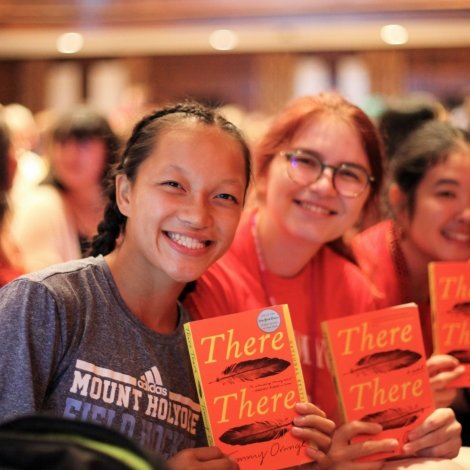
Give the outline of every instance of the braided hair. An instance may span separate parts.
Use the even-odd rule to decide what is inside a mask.
[[[152,152],[162,130],[172,124],[185,120],[196,120],[210,126],[217,126],[240,144],[245,163],[246,181],[249,182],[251,175],[251,164],[250,151],[246,142],[238,129],[214,109],[195,102],[188,101],[163,107],[142,118],[135,126],[122,154],[120,161],[112,166],[108,175],[108,180],[106,192],[108,200],[103,219],[98,226],[98,232],[92,241],[91,256],[106,255],[113,251],[119,237],[123,234],[127,219],[120,211],[117,205],[115,183],[117,175],[125,174],[129,181],[134,181],[140,166]]]

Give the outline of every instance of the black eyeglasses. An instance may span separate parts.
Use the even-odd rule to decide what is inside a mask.
[[[366,169],[359,165],[345,162],[341,163],[337,166],[327,165],[314,153],[306,150],[296,149],[280,152],[287,158],[287,172],[290,178],[298,184],[307,186],[317,181],[321,176],[326,168],[330,168],[333,174],[332,176],[333,186],[341,196],[353,198],[359,196],[375,178],[369,175]]]

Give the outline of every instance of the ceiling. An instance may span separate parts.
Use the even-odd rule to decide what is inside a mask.
[[[210,34],[217,29],[228,29],[234,31],[239,39],[235,52],[245,53],[252,52],[355,50],[394,47],[419,48],[470,47],[470,0],[232,0],[38,0],[34,1],[12,0],[0,0],[0,57],[13,59],[63,57],[55,48],[59,34],[72,31],[81,33],[84,40],[83,47],[76,57],[111,57],[139,55],[216,53],[209,43]],[[401,46],[388,46],[380,38],[380,29],[386,23],[397,23],[408,28],[409,42]]]

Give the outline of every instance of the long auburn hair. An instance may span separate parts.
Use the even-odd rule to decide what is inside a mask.
[[[376,218],[380,211],[380,201],[385,169],[385,151],[383,141],[376,125],[367,115],[364,111],[335,92],[325,92],[317,95],[305,96],[297,99],[288,104],[286,108],[276,116],[268,130],[253,150],[255,179],[267,173],[270,164],[278,152],[291,142],[299,128],[305,123],[323,116],[330,115],[346,123],[355,129],[359,137],[368,160],[374,179],[371,183],[371,190],[363,210],[363,218],[368,216]],[[334,251],[353,261],[355,261],[349,249],[341,238],[328,243]]]

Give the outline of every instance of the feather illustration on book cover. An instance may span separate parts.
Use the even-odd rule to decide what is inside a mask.
[[[306,443],[294,437],[290,431],[295,414],[294,403],[307,401],[306,393],[289,312],[287,305],[277,305],[208,319],[193,321],[185,324],[185,332],[199,396],[206,434],[210,445],[217,445],[222,451],[236,460],[242,470],[261,468],[266,470],[286,468],[312,461],[305,453]]]
[[[375,454],[360,460],[377,460],[401,454],[409,431],[420,424],[435,408],[426,365],[426,360],[417,304],[406,304],[376,311],[339,318],[322,322],[322,329],[325,339],[330,368],[337,392],[338,400],[344,422],[356,420],[378,423],[383,427],[381,433],[373,436],[358,436],[353,440],[360,441],[372,439],[396,438],[401,444],[399,449],[394,453]]]
[[[410,366],[422,358],[422,355],[414,351],[398,349],[394,349],[389,351],[378,352],[366,355],[360,358],[355,364],[351,372],[355,373],[370,374],[384,373]]]
[[[229,365],[216,380],[220,382],[227,381],[234,384],[237,381],[251,381],[275,375],[287,368],[291,364],[288,361],[276,358],[263,357],[263,358],[252,360],[246,360]]]
[[[448,387],[470,387],[470,260],[460,262],[434,262],[429,264],[429,285],[431,301],[431,312],[432,320],[434,353],[448,354],[457,358],[465,367],[465,373],[448,383]]]

